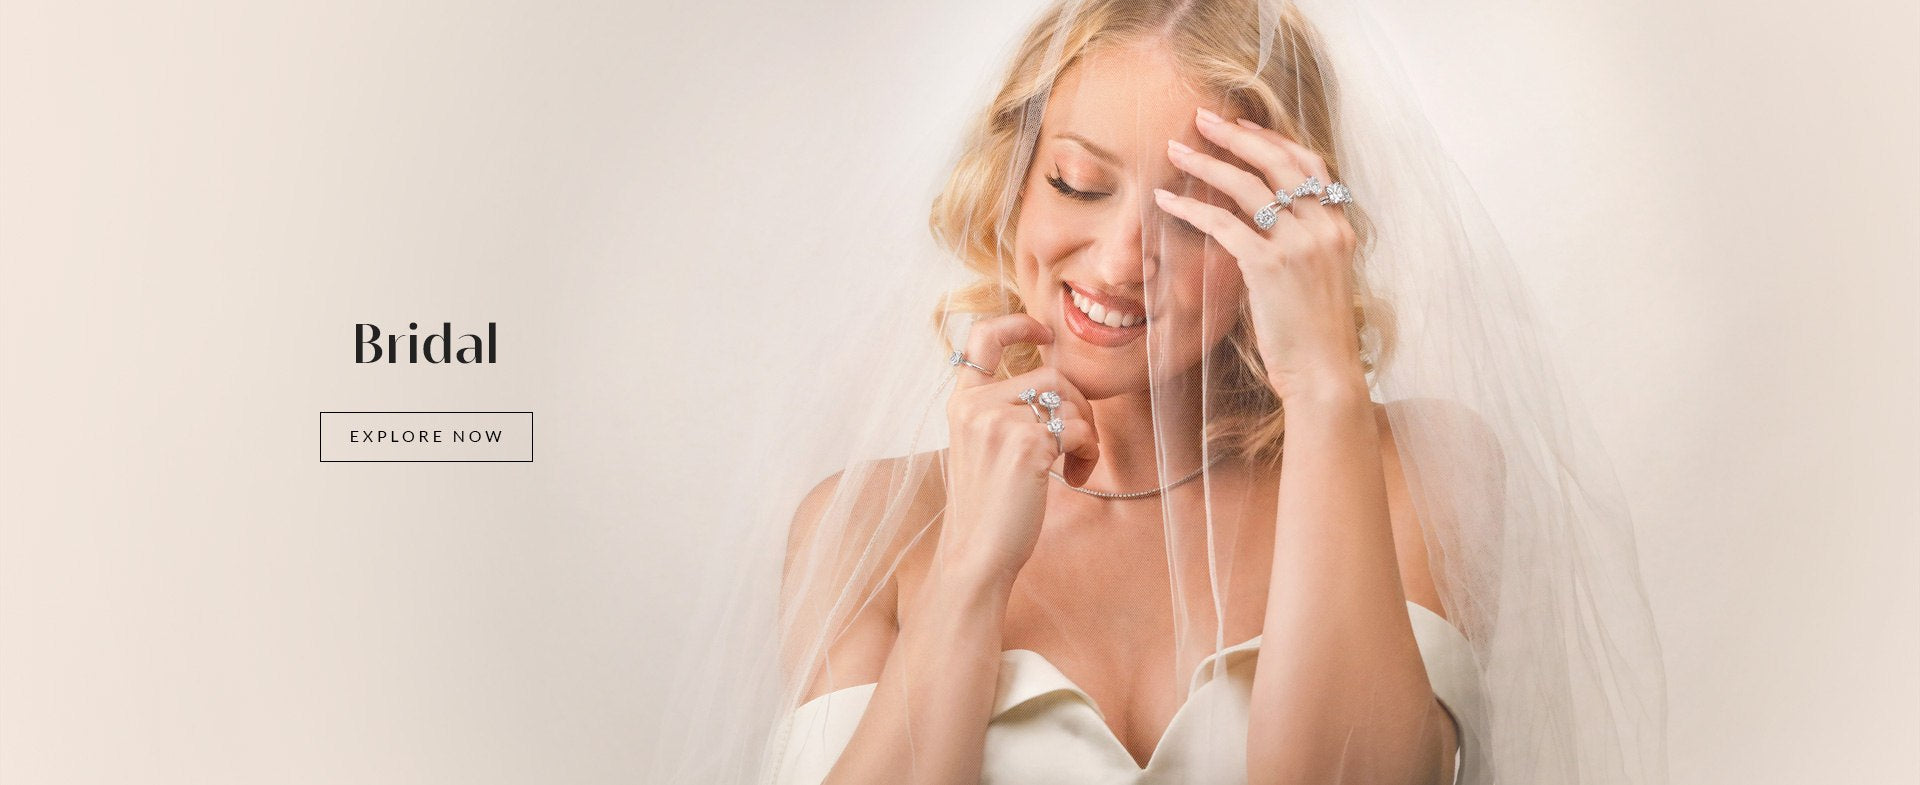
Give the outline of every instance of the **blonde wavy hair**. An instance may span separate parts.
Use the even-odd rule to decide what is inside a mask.
[[[978,277],[946,294],[932,317],[941,334],[958,314],[985,318],[1026,310],[1002,270],[1012,242],[1020,183],[1024,181],[1047,92],[1065,71],[1097,49],[1149,42],[1162,44],[1196,87],[1223,98],[1252,121],[1277,130],[1321,156],[1332,178],[1340,178],[1339,152],[1334,148],[1334,83],[1320,56],[1319,35],[1290,2],[1274,9],[1272,53],[1258,69],[1261,0],[1057,0],[1031,27],[992,103],[971,127],[962,153],[931,210],[930,225],[935,239]],[[1244,296],[1235,323],[1218,345],[1207,389],[1210,445],[1270,466],[1278,463],[1285,431],[1285,412],[1263,369]],[[1359,271],[1374,236],[1369,221],[1355,203],[1343,207],[1359,239],[1351,274],[1356,294],[1354,313],[1362,360],[1369,376],[1385,361],[1393,344],[1392,310],[1364,289]],[[1007,348],[997,373],[1006,378],[1039,366],[1037,346],[1021,344]]]

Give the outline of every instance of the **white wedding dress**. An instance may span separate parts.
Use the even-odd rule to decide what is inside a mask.
[[[1175,713],[1144,769],[1112,733],[1090,697],[1040,654],[1024,649],[1004,650],[994,705],[985,740],[982,785],[1173,785],[1177,784],[1238,785],[1246,782],[1245,739],[1254,656],[1260,645],[1259,636],[1211,655],[1196,667],[1189,698]],[[1475,730],[1484,726],[1484,707],[1474,655],[1465,638],[1448,622],[1423,606],[1408,602],[1411,623],[1432,689],[1461,729],[1454,782],[1465,784],[1483,782],[1478,757],[1485,749]],[[777,785],[818,785],[847,744],[876,686],[866,683],[822,695],[795,710]],[[1215,660],[1225,657],[1225,683],[1213,679]]]

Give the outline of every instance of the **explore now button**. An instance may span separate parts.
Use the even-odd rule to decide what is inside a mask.
[[[320,412],[320,462],[533,462],[533,412]]]

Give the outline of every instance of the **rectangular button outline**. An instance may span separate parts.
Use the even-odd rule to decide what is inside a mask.
[[[320,411],[318,421],[318,462],[354,463],[373,462],[416,463],[477,463],[500,462],[534,462],[534,412],[530,411]],[[425,460],[387,459],[324,459],[324,417],[328,414],[526,414],[529,418],[529,457],[525,459],[447,459]]]

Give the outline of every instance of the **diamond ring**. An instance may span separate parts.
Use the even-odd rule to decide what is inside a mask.
[[[1046,407],[1047,411],[1046,428],[1053,436],[1059,453],[1064,453],[1064,443],[1061,435],[1065,429],[1065,422],[1057,415],[1057,410],[1062,404],[1062,398],[1057,391],[1049,390],[1038,394],[1037,399],[1040,405]]]
[[[1256,211],[1253,216],[1255,224],[1262,231],[1268,230],[1277,222],[1278,212],[1289,208],[1295,197],[1283,190],[1276,190],[1274,201]]]
[[[1316,176],[1309,176],[1303,183],[1295,188],[1292,192],[1292,196],[1297,197],[1305,197],[1310,195],[1317,196],[1321,194],[1324,189],[1321,183],[1318,181]]]
[[[1350,190],[1343,184],[1336,181],[1326,186],[1326,194],[1318,201],[1324,205],[1345,204],[1353,202]]]
[[[948,364],[956,368],[963,365],[974,369],[990,377],[994,376],[994,372],[968,360],[967,360],[962,350],[955,349],[948,359]]]
[[[1035,402],[1038,396],[1037,391],[1032,388],[1026,388],[1019,393],[1018,397],[1020,402],[1025,403],[1033,413],[1037,422],[1045,422],[1047,419],[1047,415],[1043,414],[1038,406]]]
[[[1264,231],[1272,228],[1277,221],[1278,209],[1286,209],[1280,202],[1276,201],[1263,206],[1253,214],[1253,219],[1257,228]]]

